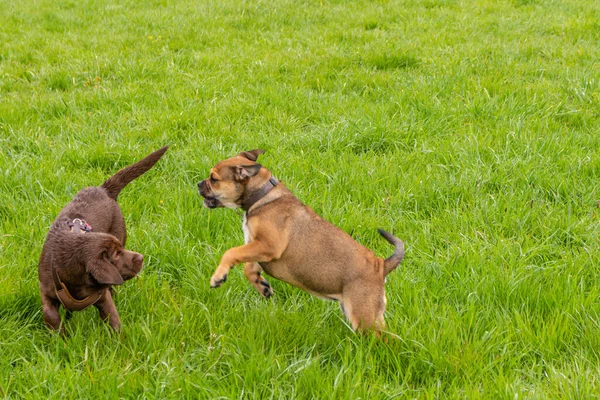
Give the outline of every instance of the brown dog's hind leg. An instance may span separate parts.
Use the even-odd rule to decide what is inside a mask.
[[[47,296],[42,294],[43,312],[43,318],[45,323],[48,328],[53,330],[59,332],[63,333],[64,329],[61,325],[61,320],[59,312],[60,302]]]
[[[108,322],[111,327],[116,331],[119,332],[121,327],[121,324],[118,313],[113,301],[111,293],[109,290],[105,290],[98,302],[93,305],[99,310],[100,316],[102,320]]]
[[[247,262],[244,267],[244,272],[247,278],[255,289],[264,297],[267,298],[271,297],[273,295],[273,291],[269,283],[262,275],[262,269],[258,263],[254,262]]]

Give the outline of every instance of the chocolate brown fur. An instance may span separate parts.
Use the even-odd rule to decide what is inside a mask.
[[[251,284],[265,297],[270,297],[273,292],[269,284],[262,276],[262,272],[289,283],[321,298],[339,301],[342,311],[350,321],[354,329],[374,329],[378,331],[384,328],[384,314],[386,302],[384,284],[385,276],[399,264],[404,254],[403,241],[380,229],[382,236],[396,247],[394,254],[385,260],[355,241],[345,232],[321,218],[309,207],[302,203],[280,182],[262,198],[251,206],[245,213],[243,227],[246,244],[226,251],[210,281],[211,287],[215,288],[225,282],[230,269],[240,263],[245,263],[244,272]],[[220,162],[211,169],[209,178],[198,184],[200,194],[205,198],[204,203],[208,208],[224,207],[237,208],[267,184],[272,173],[255,162],[263,150],[254,150]]]
[[[78,192],[74,199],[64,207],[55,220],[48,233],[42,251],[38,268],[44,320],[49,329],[64,331],[59,314],[60,304],[52,274],[52,264],[56,268],[62,281],[75,299],[82,299],[96,293],[102,293],[99,301],[94,304],[103,320],[107,320],[112,328],[119,331],[121,324],[112,297],[111,285],[119,285],[137,275],[142,270],[143,258],[141,254],[125,250],[126,230],[124,218],[116,200],[120,192],[127,184],[153,167],[166,151],[168,147],[163,147],[142,160],[119,171],[99,187],[89,187]],[[84,233],[72,232],[68,223],[77,218],[86,221],[92,228],[92,232]]]

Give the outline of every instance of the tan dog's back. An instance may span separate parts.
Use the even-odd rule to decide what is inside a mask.
[[[384,280],[383,270],[376,271],[378,264],[372,251],[366,248],[355,241],[345,232],[320,217],[308,206],[301,205],[292,209],[282,222],[286,223],[285,227],[281,227],[282,231],[287,231],[287,246],[279,259],[260,264],[268,274],[323,297],[337,299],[341,297],[344,285],[354,279]],[[257,219],[262,218],[272,221],[282,219],[270,214],[275,214],[278,210],[264,210],[258,209],[255,215],[249,216],[247,224],[251,233],[260,231]],[[301,269],[297,260],[301,260]],[[350,269],[346,266],[356,266]]]

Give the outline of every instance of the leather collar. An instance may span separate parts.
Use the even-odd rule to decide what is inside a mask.
[[[82,300],[78,300],[73,297],[65,285],[61,280],[57,270],[52,263],[52,275],[55,287],[55,292],[62,305],[69,311],[81,311],[98,302],[106,289],[102,289],[99,291],[88,296]]]
[[[247,199],[242,202],[241,207],[244,211],[248,211],[253,205],[269,193],[279,182],[275,177],[271,176],[269,179],[260,189]]]

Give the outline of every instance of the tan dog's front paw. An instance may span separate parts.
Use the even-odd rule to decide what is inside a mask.
[[[212,288],[216,288],[222,285],[227,279],[227,274],[222,275],[222,274],[215,273],[211,278],[210,281],[210,287]]]

